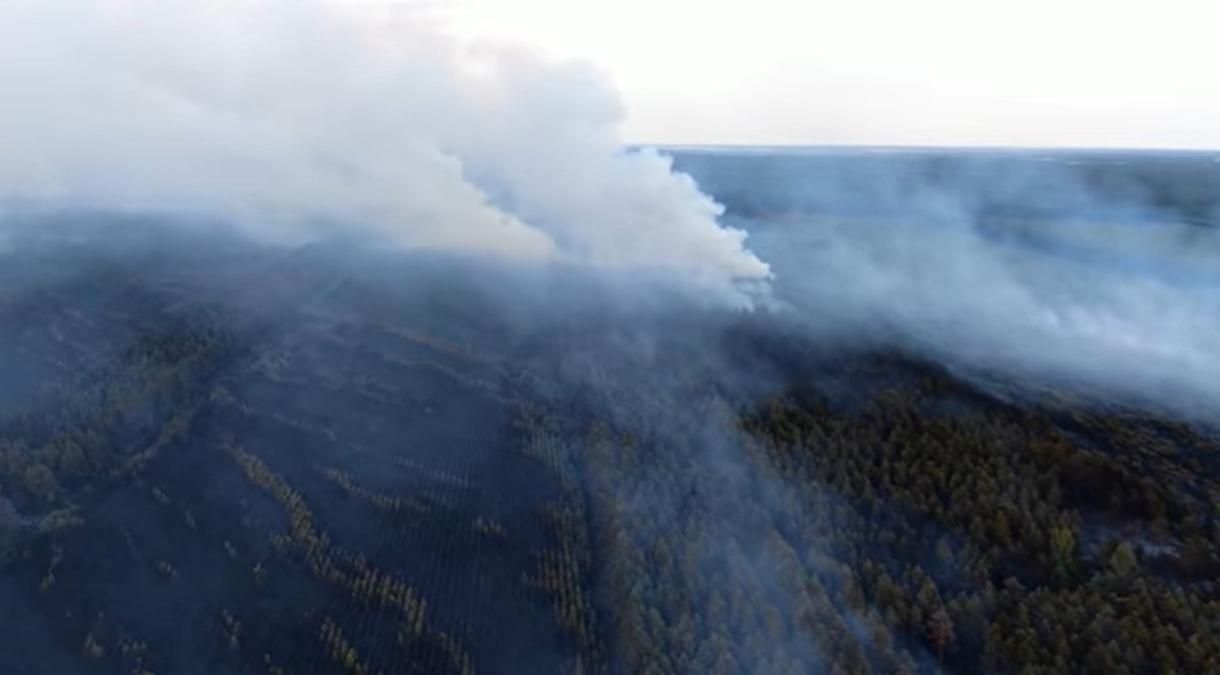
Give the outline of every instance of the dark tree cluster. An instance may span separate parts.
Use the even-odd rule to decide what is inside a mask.
[[[1215,443],[1186,426],[1113,411],[978,402],[963,411],[929,414],[934,404],[955,389],[941,377],[930,376],[919,385],[889,390],[858,411],[835,411],[812,396],[793,396],[773,401],[747,420],[746,427],[761,440],[774,465],[794,483],[829,491],[839,504],[789,527],[816,530],[845,579],[838,593],[849,606],[873,616],[907,644],[923,644],[949,671],[1044,673],[1220,673],[1220,527],[1213,515],[1218,478],[1203,465]]]

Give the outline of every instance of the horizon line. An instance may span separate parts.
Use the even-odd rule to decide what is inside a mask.
[[[691,143],[669,142],[627,142],[622,145],[629,147],[651,147],[663,149],[718,150],[844,150],[890,152],[932,151],[979,152],[1029,152],[1052,153],[1152,153],[1220,155],[1220,148],[1129,146],[1072,146],[970,145],[872,144],[842,143]]]

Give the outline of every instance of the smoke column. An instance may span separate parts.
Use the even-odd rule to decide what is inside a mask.
[[[307,239],[336,226],[371,230],[405,246],[486,253],[672,276],[708,292],[718,301],[741,305],[751,301],[741,282],[768,278],[769,267],[745,248],[745,233],[718,224],[722,209],[658,153],[623,150],[616,131],[625,111],[602,74],[583,64],[546,62],[524,50],[496,45],[468,45],[449,38],[422,13],[314,0],[214,3],[139,0],[48,3],[17,0],[0,5],[0,81],[6,108],[0,123],[0,200],[223,218],[268,236]]]

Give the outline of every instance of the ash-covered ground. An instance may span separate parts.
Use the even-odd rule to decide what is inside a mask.
[[[1215,180],[1210,158],[1114,158],[987,155],[718,152],[679,150],[676,164],[714,194],[775,274],[770,285],[747,289],[752,307],[706,301],[701,289],[652,275],[395,247],[361,234],[273,244],[207,220],[72,209],[10,208],[0,231],[0,544],[0,671],[11,673],[733,673],[1220,672],[1220,440],[1216,424],[1217,240],[1202,186]]]

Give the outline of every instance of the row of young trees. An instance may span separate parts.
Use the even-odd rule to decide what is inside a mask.
[[[541,515],[547,524],[550,542],[547,547],[533,552],[536,568],[526,581],[546,592],[549,597],[554,619],[560,631],[573,647],[568,672],[582,675],[605,672],[609,666],[597,620],[597,612],[591,592],[594,558],[585,495],[581,487],[575,449],[559,437],[554,428],[554,422],[535,410],[523,415],[521,425],[527,435],[523,450],[526,455],[542,463],[559,488],[557,495],[541,506]]]

